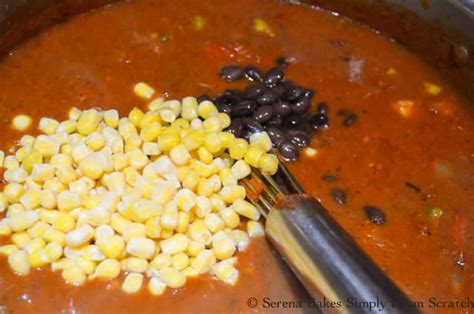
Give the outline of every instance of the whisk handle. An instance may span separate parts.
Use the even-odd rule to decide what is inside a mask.
[[[380,313],[420,313],[409,299],[337,223],[328,213],[317,200],[301,195],[293,195],[288,198],[280,209],[273,209],[267,217],[266,226],[267,235],[276,248],[312,296],[317,300],[323,297],[330,301],[336,302],[335,306],[340,312],[359,313],[370,313],[374,311]],[[361,301],[371,302],[371,308],[365,306]]]

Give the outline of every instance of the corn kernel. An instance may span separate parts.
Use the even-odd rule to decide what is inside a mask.
[[[211,270],[212,274],[216,276],[219,279],[223,281],[228,284],[233,285],[236,283],[239,275],[239,271],[235,268],[233,264],[234,262],[232,258],[230,259],[224,260],[220,262],[215,264]]]
[[[24,249],[30,254],[36,250],[42,248],[43,248],[46,246],[46,242],[41,238],[37,238],[33,239],[28,243],[24,246]]]
[[[190,220],[190,214],[186,212],[178,212],[178,224],[176,228],[176,232],[181,233],[185,233],[187,230]]]
[[[121,266],[119,261],[115,259],[107,259],[103,261],[96,267],[94,274],[96,278],[105,279],[111,279],[115,278],[119,276],[121,270]]]
[[[165,292],[166,288],[167,287],[165,283],[163,283],[158,277],[154,277],[150,279],[148,286],[148,288],[151,294],[155,296],[161,295]]]
[[[68,114],[68,118],[72,120],[78,120],[82,112],[81,110],[75,107],[72,107],[69,112]]]
[[[204,249],[206,250],[201,251],[196,258],[192,261],[191,265],[199,274],[207,273],[215,263],[216,261],[216,257],[213,251],[208,249]]]
[[[172,258],[170,254],[160,253],[149,263],[149,265],[148,269],[151,270],[159,270],[166,267],[170,266],[172,261]]]
[[[10,267],[17,275],[24,276],[28,275],[30,270],[30,265],[28,261],[28,254],[27,252],[23,250],[19,250],[19,251],[14,252],[8,256],[8,263]]]
[[[13,168],[11,168],[6,170],[3,175],[5,180],[10,183],[24,183],[28,176],[28,174],[24,169],[17,167]]]
[[[213,159],[213,155],[203,146],[200,146],[198,150],[198,156],[200,161],[206,164],[210,164],[211,163]]]
[[[68,211],[78,207],[82,205],[81,197],[79,194],[68,191],[64,191],[60,193],[59,194],[57,198],[57,205],[59,210],[64,211]]]
[[[145,273],[148,268],[148,260],[132,257],[125,259],[121,261],[121,268],[126,271],[138,273]]]
[[[163,283],[172,288],[178,288],[183,286],[186,282],[186,278],[180,271],[170,267],[168,267],[161,269],[158,273],[158,277]]]
[[[151,86],[143,82],[138,82],[140,83],[135,84],[134,89],[133,88],[135,94],[140,97],[147,99],[149,99],[154,95],[155,91]]]
[[[245,188],[241,186],[237,185],[235,186],[227,186],[223,187],[219,193],[219,194],[226,203],[231,204],[237,201],[238,200],[242,200],[245,198],[246,194]]]
[[[91,153],[80,161],[79,168],[82,174],[94,180],[95,180],[101,177],[107,165],[107,159],[104,154],[99,152]]]
[[[101,119],[101,115],[97,110],[93,109],[91,109],[83,111],[77,123],[77,130],[79,134],[86,136],[96,130],[99,123]]]
[[[186,236],[182,234],[176,234],[171,237],[167,239],[160,242],[160,247],[162,252],[166,254],[170,254],[172,255],[187,251],[188,245],[188,240]]]
[[[122,285],[122,291],[123,291],[128,294],[133,294],[138,292],[141,288],[143,281],[143,276],[142,274],[134,273],[129,273],[126,277]]]
[[[204,145],[208,151],[214,154],[218,153],[222,148],[222,144],[220,136],[215,132],[210,132],[206,134],[204,142]]]
[[[171,201],[164,206],[161,218],[161,225],[163,229],[172,230],[173,230],[177,227],[178,223],[178,212],[177,205],[175,201]]]
[[[18,213],[12,217],[9,218],[9,226],[13,232],[21,231],[27,229],[37,222],[39,219],[39,214],[34,211],[29,210],[31,211],[27,211],[19,213]]]
[[[111,221],[110,224],[113,229],[117,232],[121,234],[123,234],[131,222],[126,219],[121,215],[118,213],[113,213],[111,217]]]
[[[37,221],[35,224],[30,227],[27,231],[28,235],[32,238],[36,238],[43,237],[44,234],[49,227],[49,224],[46,223],[42,221]]]
[[[19,251],[19,249],[16,245],[12,244],[7,244],[9,245],[0,246],[0,255],[7,256],[11,255],[13,253]]]
[[[251,173],[251,169],[249,165],[243,160],[238,160],[232,167],[231,169],[232,173],[233,176],[238,180],[242,179],[246,177]]]
[[[225,224],[223,220],[216,214],[215,213],[211,213],[205,216],[204,222],[205,226],[213,233],[215,233],[225,228]]]
[[[4,212],[7,208],[9,203],[8,204],[8,200],[6,196],[1,191],[0,194],[0,213]]]
[[[239,216],[233,209],[229,208],[224,208],[219,210],[219,215],[224,222],[227,227],[233,229],[237,228],[240,223],[240,219]]]
[[[20,164],[16,157],[12,155],[4,157],[3,167],[7,169],[16,168],[20,167]]]
[[[245,155],[249,147],[249,145],[246,140],[242,139],[235,139],[233,143],[231,145],[230,144],[229,153],[232,159],[238,160],[242,159]]]
[[[94,229],[90,226],[86,224],[85,224],[72,231],[68,232],[65,239],[67,245],[71,247],[77,247],[87,243],[94,237]]]
[[[195,97],[184,97],[182,101],[181,116],[185,119],[189,121],[193,120],[193,119],[197,118],[198,114],[198,103]]]
[[[189,241],[188,246],[187,254],[192,257],[196,257],[199,253],[205,249],[205,245],[203,243],[195,241]]]
[[[212,102],[206,100],[199,103],[197,111],[199,116],[204,119],[207,119],[218,114],[218,111],[216,107]]]
[[[59,125],[59,123],[57,120],[48,118],[41,118],[39,124],[39,130],[48,135],[50,135],[54,133]]]
[[[214,116],[209,118],[208,118],[203,121],[203,125],[206,132],[217,132],[222,131],[223,128],[221,124],[221,120],[216,116]]]
[[[214,253],[217,259],[224,260],[229,258],[232,257],[236,249],[235,244],[232,238],[228,236],[225,232],[221,231],[220,231],[213,235],[212,240],[212,245]]]
[[[74,260],[75,264],[81,268],[84,272],[85,274],[90,275],[95,271],[97,264],[96,266],[96,262],[87,259],[85,258],[79,257]]]
[[[41,164],[43,161],[43,157],[40,153],[35,150],[31,150],[22,160],[22,168],[29,173],[33,170],[33,166],[36,164]]]
[[[38,152],[43,156],[46,157],[50,157],[58,153],[59,153],[60,144],[54,139],[52,137],[45,135],[39,135],[36,139],[33,145],[34,150]]]
[[[65,237],[66,237],[65,233],[62,232],[54,229],[52,228],[50,228],[46,230],[43,235],[43,239],[47,241],[48,242],[54,242],[59,244],[62,246],[64,246],[66,242],[65,241]]]
[[[71,134],[76,131],[77,125],[77,120],[73,120],[69,119],[71,120],[66,120],[61,122],[56,129],[56,134]]]
[[[188,232],[191,239],[193,240],[204,244],[207,245],[211,243],[211,239],[212,237],[210,232],[207,228],[202,220],[195,220],[189,227],[189,228]]]
[[[129,254],[140,258],[147,259],[151,258],[155,252],[155,244],[152,240],[142,237],[134,237],[129,240],[126,247],[126,252]]]
[[[57,260],[61,257],[63,253],[63,249],[61,245],[59,243],[53,242],[52,243],[48,243],[45,248],[46,255],[48,259],[48,264]]]
[[[158,142],[160,150],[166,152],[170,151],[173,147],[177,146],[180,142],[180,137],[178,134],[174,133],[168,133],[166,134],[162,134],[158,136]]]
[[[33,267],[40,267],[45,265],[49,263],[50,261],[44,248],[39,248],[30,253],[28,257],[28,263]]]
[[[184,147],[183,143],[172,148],[170,152],[170,158],[177,166],[184,165],[191,159],[191,157],[185,146]]]
[[[245,251],[248,246],[250,242],[250,239],[247,233],[241,230],[237,230],[239,229],[235,230],[232,230],[232,237],[234,241],[235,244],[240,252]]]
[[[157,98],[151,101],[148,105],[148,110],[152,111],[152,112],[156,111],[160,109],[161,105],[164,101],[164,98],[162,97],[157,97]]]
[[[76,286],[80,286],[84,284],[86,280],[86,275],[84,271],[80,266],[76,265],[72,265],[72,266],[65,268],[62,272],[62,276],[66,283],[69,284]]]
[[[181,103],[177,100],[169,100],[164,102],[163,102],[160,107],[160,109],[168,109],[172,111],[176,116],[180,114],[181,108]]]
[[[145,225],[146,227],[146,236],[149,238],[156,239],[160,238],[161,234],[161,217],[155,217],[146,221]]]
[[[191,130],[183,137],[182,141],[184,145],[188,151],[192,151],[199,148],[200,146],[204,144],[205,137],[205,133],[203,131],[199,130]]]
[[[265,154],[260,158],[258,166],[263,174],[265,174],[272,175],[276,173],[278,169],[278,159],[275,155],[271,154]]]
[[[32,122],[32,118],[30,116],[22,114],[23,115],[18,115],[13,118],[12,123],[12,127],[17,130],[20,131],[24,131],[29,128]]]
[[[148,157],[144,154],[142,150],[138,149],[134,149],[136,150],[129,151],[127,154],[128,160],[129,158],[129,163],[130,167],[134,168],[138,170],[139,170],[146,166],[149,162],[149,161]]]
[[[435,96],[439,94],[442,90],[442,88],[438,85],[428,82],[424,82],[423,85],[426,92],[431,95]]]
[[[3,194],[7,200],[11,203],[15,203],[19,201],[24,192],[24,187],[21,185],[17,183],[11,183],[6,185],[4,189]]]
[[[244,200],[240,199],[238,199],[231,206],[234,211],[241,215],[253,220],[258,220],[260,217],[260,213],[256,208],[255,206],[248,202]]]

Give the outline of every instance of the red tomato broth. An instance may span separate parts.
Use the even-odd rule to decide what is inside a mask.
[[[473,234],[474,172],[473,116],[459,95],[435,72],[416,57],[393,42],[349,20],[305,7],[267,1],[247,0],[234,2],[185,0],[178,4],[167,1],[139,0],[112,6],[75,17],[46,31],[22,45],[0,63],[0,91],[1,117],[5,124],[0,139],[2,149],[7,150],[22,134],[6,126],[17,113],[33,115],[35,124],[43,116],[64,119],[71,106],[117,108],[123,115],[134,106],[146,106],[131,90],[137,81],[144,81],[173,97],[217,93],[228,87],[242,87],[244,82],[226,83],[217,74],[221,67],[230,63],[251,64],[267,69],[277,56],[291,56],[297,59],[287,70],[287,78],[317,90],[314,102],[328,101],[331,128],[316,135],[312,146],[319,152],[315,158],[303,156],[289,166],[307,192],[320,199],[327,209],[370,255],[413,299],[425,301],[434,296],[450,299],[473,296],[474,284],[472,238]],[[0,259],[0,302],[18,313],[50,312],[73,308],[90,313],[150,311],[212,311],[248,312],[247,298],[268,296],[276,300],[291,300],[301,298],[301,291],[285,273],[265,240],[255,240],[247,253],[239,256],[240,279],[237,287],[230,287],[206,277],[190,281],[182,290],[170,291],[160,297],[153,297],[145,290],[137,296],[126,296],[120,290],[119,280],[110,283],[92,282],[81,288],[66,287],[58,273],[43,269],[23,278],[13,276],[4,259]],[[388,216],[385,225],[372,225],[362,212],[365,205],[381,207]],[[392,108],[393,102],[407,99],[416,102],[410,118],[404,118]],[[348,58],[365,60],[361,78],[350,83]],[[276,37],[255,33],[252,24],[255,17],[264,18]],[[331,199],[331,187],[343,188],[348,194],[348,204],[342,208]],[[348,109],[359,115],[356,123],[347,128],[342,126],[343,119],[335,113],[340,109]],[[430,207],[440,207],[444,211],[437,226],[430,224],[426,214]],[[442,87],[442,92],[435,97],[424,92],[423,82],[432,82]],[[467,221],[461,237],[452,237],[459,214]],[[206,18],[206,26],[199,32],[193,29],[192,19],[195,14]],[[463,249],[464,267],[455,264],[456,251]],[[320,180],[326,174],[336,175],[337,180],[331,183]],[[418,195],[404,183],[410,182],[422,188]],[[18,298],[25,293],[32,299],[32,305]],[[443,173],[436,172],[436,162],[448,169]],[[387,75],[388,68],[396,68],[397,74]],[[431,235],[423,235],[423,230],[428,230]],[[260,311],[275,311],[258,307]]]

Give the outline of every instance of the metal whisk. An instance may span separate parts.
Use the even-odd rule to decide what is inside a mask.
[[[265,226],[267,236],[305,287],[311,296],[316,299],[324,297],[339,304],[339,312],[360,313],[369,313],[375,310],[382,313],[420,313],[410,300],[371,259],[337,223],[328,213],[317,200],[306,195],[301,187],[285,166],[280,162],[278,174],[279,183],[270,176],[264,175],[253,169],[250,179],[242,180],[241,184],[247,189],[247,197],[257,208],[266,219]],[[371,310],[365,307],[349,308],[351,300],[374,302]]]

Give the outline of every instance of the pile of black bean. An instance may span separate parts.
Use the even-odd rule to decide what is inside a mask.
[[[247,139],[255,132],[266,131],[270,137],[274,146],[285,159],[294,160],[299,156],[298,147],[310,146],[312,134],[329,126],[329,120],[327,115],[328,105],[324,102],[319,103],[315,114],[309,114],[315,90],[301,86],[285,78],[285,71],[290,62],[288,58],[278,58],[275,66],[263,74],[259,69],[253,66],[242,67],[234,65],[225,66],[220,71],[220,76],[227,81],[235,81],[245,77],[251,82],[244,90],[229,89],[211,99],[216,105],[219,111],[228,113],[232,119],[231,125],[227,130],[236,136]],[[210,99],[208,95],[203,95],[198,100]]]

